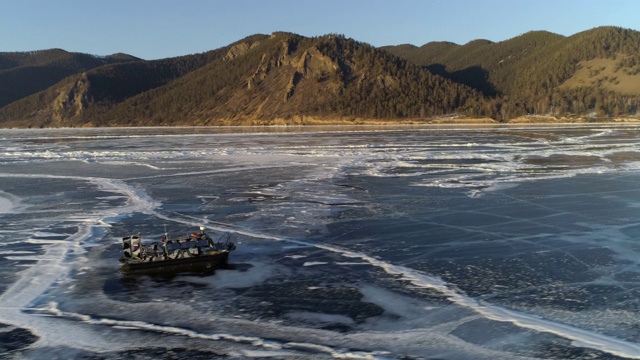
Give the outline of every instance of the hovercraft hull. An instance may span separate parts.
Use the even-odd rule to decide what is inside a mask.
[[[227,263],[229,252],[225,251],[216,254],[187,258],[160,261],[140,262],[128,262],[121,266],[119,270],[123,275],[157,275],[181,273],[208,273],[225,266]]]

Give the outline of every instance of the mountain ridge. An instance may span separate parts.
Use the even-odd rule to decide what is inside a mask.
[[[347,122],[369,119],[393,121],[430,118],[454,114],[458,117],[488,117],[505,122],[522,115],[534,115],[606,118],[617,116],[637,116],[640,97],[640,48],[640,32],[614,27],[599,27],[565,37],[545,31],[532,31],[501,42],[478,39],[462,45],[444,41],[419,45],[405,44],[378,48],[338,34],[308,37],[286,32],[251,35],[226,46],[203,53],[149,61],[124,54],[97,57],[54,49],[24,53],[0,53],[0,87],[0,127],[235,125],[301,124],[304,119],[342,119]]]

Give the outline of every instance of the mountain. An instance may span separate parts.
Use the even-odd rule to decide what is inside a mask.
[[[363,119],[421,119],[454,114],[465,117],[490,117],[503,121],[527,114],[600,118],[615,116],[636,116],[640,102],[640,32],[613,27],[600,27],[567,37],[544,31],[532,31],[499,43],[480,39],[463,45],[447,42],[432,42],[419,47],[408,44],[378,48],[337,34],[309,37],[283,32],[253,35],[221,48],[204,53],[151,61],[147,61],[123,54],[102,57],[51,50],[22,53],[0,53],[0,121],[0,127],[119,126],[172,125],[218,125],[299,124],[340,119],[354,124]]]
[[[382,47],[386,50],[417,64],[429,69],[433,72],[466,84],[482,91],[486,95],[509,94],[512,83],[517,76],[516,72],[523,66],[521,62],[538,49],[543,49],[564,38],[559,35],[542,31],[527,33],[512,39],[497,43],[486,40],[475,40],[464,45],[459,45],[447,42],[433,42],[414,48],[409,51],[404,47]]]
[[[544,31],[530,32],[502,42],[495,43],[485,40],[476,40],[464,45],[448,43],[429,43],[420,47],[396,46],[383,47],[383,49],[435,73],[477,89],[490,98],[479,113],[504,120],[524,114],[533,114],[607,116],[636,115],[640,101],[640,32],[616,27],[600,27],[566,37]]]
[[[481,95],[469,87],[454,82],[369,45],[336,34],[311,38],[280,32],[269,35],[255,35],[210,53],[153,61],[139,61],[107,65],[68,77],[47,89],[0,108],[0,121],[3,126],[65,126],[206,125],[271,124],[303,121],[303,117],[324,119],[345,118],[399,118],[441,115],[460,111],[481,99]]]
[[[116,54],[109,56],[101,57],[85,54],[68,52],[60,49],[51,49],[31,52],[0,52],[0,108],[10,103],[26,96],[45,89],[55,84],[70,75],[86,71],[105,65],[140,60],[132,56],[124,54]]]

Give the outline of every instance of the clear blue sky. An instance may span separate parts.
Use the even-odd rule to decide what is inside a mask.
[[[546,30],[567,36],[599,26],[611,25],[640,30],[640,0],[343,0],[78,0],[2,0],[0,14],[0,52],[61,48],[69,51],[103,55],[122,52],[146,59],[155,59],[197,53],[220,48],[246,36],[258,33],[269,34],[275,31],[287,31],[306,36],[314,36],[337,33],[377,46],[411,43],[419,46],[431,41],[450,41],[460,44],[480,38],[497,42],[511,38],[532,30]]]

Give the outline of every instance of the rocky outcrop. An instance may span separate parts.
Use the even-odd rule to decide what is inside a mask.
[[[251,90],[252,89],[265,79],[269,72],[274,68],[282,67],[282,66],[291,64],[291,55],[295,48],[291,41],[287,40],[280,41],[279,47],[280,51],[276,56],[270,56],[267,53],[263,54],[259,66],[252,75],[247,80],[247,88]]]
[[[331,75],[339,72],[340,67],[338,63],[329,57],[324,55],[316,48],[312,46],[312,48],[305,50],[300,59],[297,65],[297,71],[304,75],[305,77],[314,79],[320,81],[324,80]]]
[[[249,90],[253,89],[266,79],[273,69],[280,68],[287,66],[291,66],[291,72],[283,96],[284,101],[291,99],[294,95],[298,84],[304,79],[319,82],[329,79],[334,75],[340,72],[340,67],[338,63],[329,57],[324,55],[315,47],[311,47],[303,51],[301,55],[295,56],[297,48],[297,44],[290,40],[282,40],[279,45],[280,50],[275,55],[270,57],[269,54],[263,54],[259,65],[252,75],[247,80],[247,87]]]
[[[65,119],[69,119],[81,115],[83,111],[88,107],[90,101],[89,96],[90,82],[86,73],[82,73],[76,81],[70,83],[67,87],[63,87],[55,99],[52,104],[52,120],[56,123],[62,123]]]
[[[393,76],[387,74],[385,75],[378,75],[376,78],[376,82],[378,86],[384,89],[389,90],[395,91],[400,89],[400,83],[398,79],[393,77]]]
[[[260,44],[260,43],[261,42],[257,41],[251,44],[246,43],[242,43],[232,46],[227,53],[223,58],[224,61],[229,61],[241,56],[245,55],[248,51],[254,48]]]
[[[287,86],[287,89],[284,98],[285,101],[289,100],[293,95],[295,91],[295,89],[300,80],[302,79],[303,75],[300,73],[296,71],[291,78]]]

